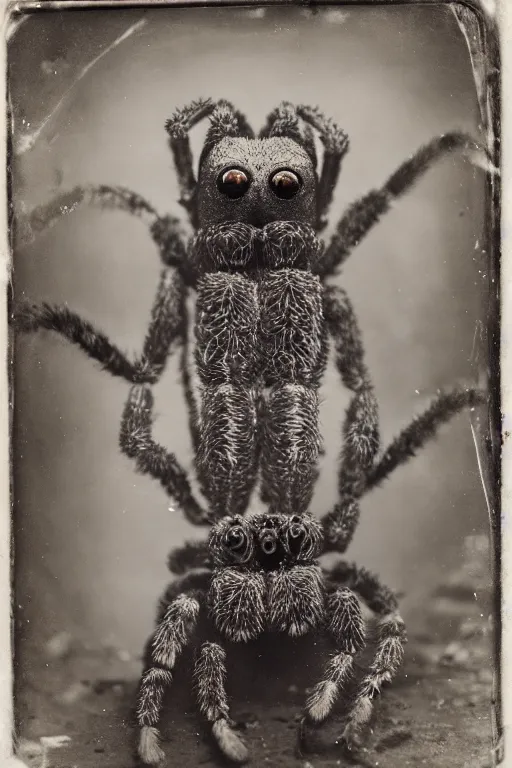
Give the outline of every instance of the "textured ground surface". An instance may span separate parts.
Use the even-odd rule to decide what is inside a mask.
[[[481,537],[466,542],[467,564],[432,593],[408,615],[409,640],[402,672],[379,702],[366,747],[357,754],[344,754],[336,743],[344,708],[320,733],[311,735],[308,755],[297,754],[297,721],[307,688],[315,681],[323,648],[320,643],[274,641],[273,648],[257,646],[232,654],[229,672],[232,694],[232,715],[242,729],[252,754],[253,766],[312,768],[350,765],[389,767],[426,765],[430,768],[482,768],[493,765],[491,699],[492,677],[492,607],[487,553]],[[41,649],[29,635],[21,643],[22,668],[18,676],[19,754],[31,768],[134,768],[137,764],[133,755],[133,734],[130,721],[139,663],[113,648],[96,651],[80,648],[65,632]],[[163,721],[168,768],[222,765],[195,714],[186,664],[176,678],[173,696]],[[47,738],[66,736],[59,742]]]

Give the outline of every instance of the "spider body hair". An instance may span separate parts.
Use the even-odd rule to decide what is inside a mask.
[[[229,714],[224,643],[248,643],[266,635],[285,634],[292,638],[321,633],[335,651],[325,663],[322,678],[312,689],[307,699],[300,731],[302,742],[306,742],[308,729],[322,724],[329,716],[353,677],[355,663],[366,642],[366,632],[360,606],[360,599],[379,616],[376,648],[372,664],[357,692],[355,704],[345,727],[345,737],[355,744],[371,713],[371,703],[383,682],[391,680],[398,668],[406,638],[395,595],[372,574],[354,565],[340,561],[330,569],[322,569],[318,559],[323,551],[323,533],[319,521],[309,515],[260,513],[247,516],[225,517],[213,524],[208,541],[210,568],[188,572],[169,586],[161,600],[155,630],[147,646],[146,662],[139,689],[136,714],[140,728],[139,755],[148,764],[161,761],[158,725],[163,706],[165,689],[172,685],[171,672],[184,645],[192,642],[199,611],[204,613],[210,638],[197,649],[194,673],[199,709],[211,726],[211,734],[223,754],[231,761],[241,763],[248,759],[247,748],[234,730]]]
[[[319,558],[328,552],[345,553],[357,527],[360,499],[416,453],[454,414],[486,403],[485,392],[465,387],[441,394],[381,452],[377,400],[365,359],[362,337],[351,301],[342,288],[327,284],[362,239],[388,210],[442,156],[455,150],[467,154],[483,150],[471,137],[458,131],[435,138],[404,162],[383,185],[352,204],[339,220],[327,245],[320,240],[349,141],[344,131],[316,108],[284,102],[271,112],[258,136],[243,114],[226,100],[201,99],[175,112],[166,124],[180,189],[180,199],[194,232],[187,246],[178,219],[157,213],[141,196],[120,187],[79,187],[32,212],[19,231],[32,237],[82,204],[127,212],[145,222],[163,265],[142,352],[134,361],[92,325],[67,308],[23,303],[14,306],[10,317],[19,331],[53,330],[69,340],[110,373],[131,383],[121,422],[120,447],[140,471],[157,479],[191,524],[210,528],[209,540],[187,543],[169,554],[169,569],[179,577],[168,587],[159,604],[156,629],[150,641],[138,697],[139,755],[149,765],[162,761],[158,725],[164,694],[181,651],[193,639],[199,615],[206,615],[213,636],[200,649],[194,673],[200,709],[225,757],[243,763],[249,756],[228,715],[224,642],[244,643],[272,631],[295,637],[320,631],[330,638],[335,650],[306,703],[300,736],[329,717],[351,674],[354,660],[365,642],[360,599],[380,618],[375,656],[357,694],[341,738],[356,743],[370,716],[373,698],[396,673],[403,654],[405,632],[394,594],[364,569],[339,561],[330,569],[322,568]],[[321,448],[318,395],[331,344],[340,378],[352,397],[342,422],[343,445],[338,469],[338,501],[317,521],[309,513]],[[161,379],[170,354],[181,347],[180,368],[199,485],[205,500],[199,502],[176,456],[153,440],[153,385]],[[189,132],[204,118],[210,123],[195,174]],[[200,396],[198,401],[192,379],[187,298],[195,291],[194,357]],[[258,478],[265,512],[251,517],[245,515]],[[324,148],[320,159],[315,148],[315,132]]]

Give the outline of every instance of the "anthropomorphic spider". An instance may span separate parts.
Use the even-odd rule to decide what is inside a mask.
[[[186,248],[176,218],[158,216],[146,201],[124,190],[106,187],[77,189],[32,214],[28,223],[33,232],[52,224],[59,215],[84,201],[124,209],[146,219],[165,264],[141,358],[132,363],[109,339],[67,308],[24,304],[14,309],[17,328],[28,331],[44,328],[62,333],[110,372],[133,383],[122,419],[120,448],[136,461],[137,468],[159,480],[192,524],[214,526],[209,541],[174,550],[169,562],[174,573],[213,564],[214,570],[203,587],[209,595],[209,610],[216,628],[226,639],[247,640],[245,611],[227,612],[230,596],[243,587],[253,622],[255,600],[267,606],[263,626],[296,635],[333,624],[338,652],[306,708],[306,719],[318,723],[327,716],[349,666],[340,656],[357,645],[351,626],[361,627],[352,594],[345,603],[329,587],[330,580],[354,590],[383,616],[381,648],[347,722],[345,737],[352,740],[371,715],[371,698],[394,673],[400,660],[403,629],[394,598],[361,570],[341,564],[329,576],[322,576],[315,559],[323,553],[346,551],[358,523],[360,498],[406,460],[455,413],[485,401],[484,393],[470,388],[440,394],[425,413],[415,418],[379,457],[379,430],[377,405],[354,312],[342,288],[325,284],[397,196],[403,194],[437,158],[450,151],[480,149],[469,136],[448,133],[422,148],[390,177],[384,186],[353,204],[340,220],[326,248],[317,235],[323,229],[348,141],[343,131],[313,108],[284,103],[271,113],[257,139],[245,118],[227,102],[204,100],[180,110],[166,123],[184,205],[195,233]],[[178,599],[165,601],[141,688],[137,718],[143,730],[138,752],[147,763],[160,758],[156,728],[161,698],[175,658],[189,636],[201,597],[184,589]],[[320,439],[318,424],[318,390],[326,363],[330,337],[334,343],[337,368],[352,397],[343,424],[344,441],[338,476],[339,502],[315,524],[307,515],[317,474]],[[199,484],[207,507],[197,501],[177,458],[153,440],[151,386],[160,378],[173,344],[182,345],[181,367]],[[225,754],[240,756],[222,699],[215,705],[206,697],[201,705]],[[202,405],[197,405],[188,362],[189,333],[186,300],[189,290],[196,290],[195,357]],[[221,532],[233,518],[248,543],[248,561],[227,560]],[[290,526],[303,524],[314,538],[305,563],[288,550]],[[211,120],[195,177],[188,131],[207,116]],[[278,526],[279,558],[265,552],[257,531],[262,519]],[[259,476],[261,500],[269,506],[264,518],[242,521]],[[212,667],[203,652],[198,670],[199,681],[209,679]],[[317,131],[324,149],[320,172],[313,133]],[[210,688],[223,691],[218,679]]]

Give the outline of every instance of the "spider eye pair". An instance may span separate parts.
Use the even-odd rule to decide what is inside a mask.
[[[294,554],[299,554],[307,534],[305,526],[298,518],[294,517],[291,522],[291,524],[287,532],[289,550]]]
[[[234,553],[240,553],[245,550],[249,543],[249,538],[246,532],[242,526],[237,525],[229,529],[225,537],[225,543],[228,549]],[[302,544],[306,537],[306,529],[304,525],[297,520],[293,520],[287,532],[288,541],[291,551],[299,551]]]
[[[248,537],[242,526],[233,526],[226,534],[225,542],[228,549],[234,553],[240,553],[246,548],[249,542]]]
[[[221,193],[231,199],[237,199],[242,197],[248,190],[252,182],[252,180],[247,172],[239,168],[231,168],[221,173],[217,180],[217,187]],[[272,174],[269,178],[268,183],[271,190],[278,198],[286,200],[293,198],[299,191],[302,185],[300,177],[293,171],[286,169],[282,169]]]

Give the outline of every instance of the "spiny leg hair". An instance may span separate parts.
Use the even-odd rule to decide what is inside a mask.
[[[295,106],[288,102],[283,102],[268,115],[264,126],[260,133],[261,138],[280,136],[291,138],[302,146],[308,153],[315,167],[317,166],[317,156],[313,136],[313,129],[317,131],[324,150],[324,155],[318,183],[318,189],[316,205],[316,219],[315,228],[318,233],[327,225],[327,215],[339,175],[342,159],[348,150],[349,144],[348,136],[333,120],[325,117],[318,108],[304,105]]]
[[[356,564],[339,561],[325,573],[326,581],[333,583],[341,583],[358,595],[374,613],[380,617],[377,627],[376,639],[377,643],[376,651],[368,672],[363,679],[358,689],[343,732],[339,740],[350,747],[359,745],[361,735],[372,714],[373,700],[380,693],[383,682],[390,682],[396,674],[403,658],[406,635],[405,625],[398,611],[398,602],[395,594],[372,573]]]
[[[331,511],[322,518],[326,547],[341,552],[345,551],[353,536],[359,519],[359,507],[358,500],[365,485],[367,473],[372,466],[379,447],[378,407],[369,372],[364,360],[364,348],[355,313],[346,292],[341,288],[330,286],[324,289],[325,316],[329,332],[334,341],[336,357],[335,362],[344,384],[353,394],[345,418],[343,429],[343,446],[338,474],[338,488],[339,500]]]
[[[78,208],[86,205],[100,208],[106,210],[118,210],[127,212],[141,219],[150,229],[155,226],[160,217],[152,206],[140,195],[122,187],[115,187],[104,185],[81,185],[58,195],[49,202],[34,208],[26,217],[22,217],[18,223],[23,241],[23,232],[29,232],[32,236],[52,227],[63,217],[73,212]]]
[[[164,760],[165,756],[159,744],[160,737],[158,726],[165,692],[172,682],[172,672],[177,658],[190,639],[196,625],[200,607],[197,598],[182,593],[170,604],[159,622],[150,642],[149,661],[140,681],[136,711],[137,723],[141,729],[139,738],[138,753],[143,763],[156,765]]]
[[[168,557],[167,564],[170,572],[176,575],[182,575],[193,569],[202,568],[212,568],[212,561],[207,540],[202,540],[185,542],[182,546],[174,548],[170,553]]]
[[[361,683],[352,706],[343,732],[340,739],[350,747],[360,745],[362,732],[371,718],[373,707],[373,701],[381,692],[382,685],[386,682],[391,682],[396,675],[403,659],[406,639],[405,625],[397,610],[380,617],[377,628],[377,646],[374,658],[367,674]]]
[[[131,214],[145,223],[153,240],[158,248],[161,260],[165,265],[186,268],[186,251],[183,239],[184,235],[179,218],[170,215],[160,216],[151,204],[140,195],[124,187],[82,185],[57,196],[49,202],[35,208],[26,216],[22,216],[16,221],[22,242],[26,241],[28,232],[31,237],[51,228],[65,216],[70,214],[85,205],[99,208],[103,210],[118,210]]]
[[[304,148],[311,158],[315,168],[317,164],[317,158],[315,145],[312,133],[309,126],[305,126],[301,123],[296,107],[289,102],[284,101],[266,117],[265,126],[260,130],[259,138],[285,137],[293,140]]]
[[[487,402],[488,394],[483,390],[472,388],[465,388],[438,395],[427,410],[414,418],[412,422],[394,439],[378,461],[367,471],[365,480],[359,486],[357,496],[361,497],[381,483],[399,466],[406,463],[428,441],[435,437],[440,427],[454,416],[467,408],[474,408]],[[349,542],[358,521],[345,512],[345,516],[337,514],[337,507],[325,517],[326,535],[324,553],[332,551],[345,552],[348,543],[345,528],[350,532]],[[348,509],[358,509],[357,505]]]
[[[200,432],[200,427],[199,410],[194,389],[190,358],[190,349],[188,319],[188,312],[185,304],[184,309],[182,344],[180,359],[180,370],[181,382],[188,414],[188,425],[194,454],[196,456],[199,448]]]
[[[368,474],[363,492],[369,491],[379,485],[399,466],[403,464],[416,455],[417,451],[429,440],[435,437],[440,427],[447,422],[454,416],[467,408],[473,409],[484,404],[488,401],[488,393],[484,390],[473,388],[462,388],[447,392],[441,392],[432,402],[425,412],[416,416],[388,446],[377,463]]]
[[[352,672],[354,656],[363,648],[365,643],[363,618],[357,597],[349,588],[342,587],[336,589],[328,596],[326,608],[326,629],[336,644],[336,652],[329,661],[325,669],[323,679],[316,684],[306,703],[305,716],[307,722],[318,726],[326,720]]]
[[[131,389],[122,417],[120,436],[120,448],[129,457],[135,459],[138,471],[159,480],[171,498],[175,500],[187,519],[194,525],[211,525],[211,517],[199,504],[193,496],[187,476],[174,455],[155,442],[152,436],[152,418],[153,396],[150,388],[146,385],[135,385]]]
[[[349,148],[349,142],[347,134],[337,126],[333,120],[325,117],[318,109],[309,106],[299,105],[296,113],[313,128],[317,131],[324,148],[324,156],[318,185],[317,208],[317,218],[316,227],[319,232],[327,226],[327,215],[338,179],[342,160]]]
[[[334,275],[355,247],[389,209],[393,201],[401,196],[439,159],[445,154],[458,150],[469,152],[480,152],[483,148],[469,135],[458,132],[451,132],[438,137],[422,147],[398,168],[380,189],[372,191],[351,205],[338,223],[334,234],[315,270],[323,279]]]
[[[249,756],[247,748],[242,740],[232,728],[226,691],[226,677],[225,652],[218,643],[208,642],[203,644],[199,652],[194,674],[198,701],[200,711],[212,726],[212,734],[221,752],[231,761],[237,763],[243,763],[247,761]]]
[[[186,286],[184,279],[176,265],[162,270],[155,300],[152,308],[150,325],[145,339],[142,357],[134,363],[104,334],[74,312],[65,307],[53,306],[46,303],[39,305],[22,302],[13,309],[12,321],[17,329],[22,332],[34,332],[40,328],[57,332],[72,343],[77,345],[92,359],[100,363],[104,369],[115,376],[119,376],[132,383],[153,383],[157,381],[165,366],[173,341],[178,338],[183,329]],[[167,258],[172,253],[176,255],[176,264],[184,262],[185,252],[178,229],[173,224],[174,228],[167,232]]]
[[[180,190],[180,203],[186,210],[194,226],[195,223],[194,206],[194,198],[196,186],[196,180],[193,168],[193,160],[189,137],[190,130],[203,119],[211,114],[214,108],[214,102],[209,98],[196,100],[176,111],[166,122],[165,128],[169,136],[170,147],[172,152]]]
[[[114,376],[118,376],[130,382],[144,381],[148,379],[146,372],[141,370],[138,364],[129,360],[125,354],[100,331],[87,321],[66,307],[53,306],[45,302],[39,305],[31,304],[27,302],[21,302],[15,306],[12,316],[12,322],[17,331],[26,333],[34,332],[40,329],[56,332],[83,350],[89,358],[101,364],[102,368]]]

